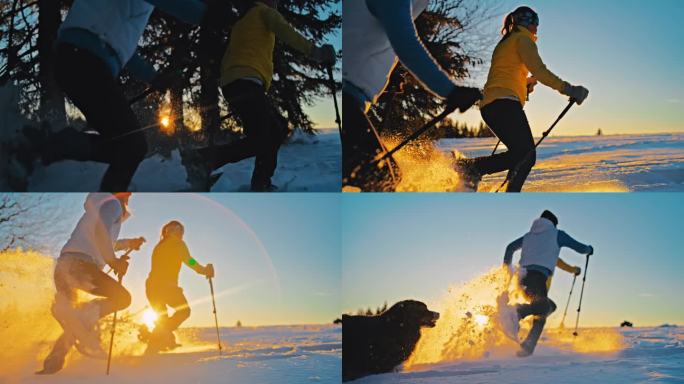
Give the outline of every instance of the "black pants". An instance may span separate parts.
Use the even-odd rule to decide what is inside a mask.
[[[529,304],[521,304],[517,306],[517,311],[521,320],[528,316],[535,316],[532,327],[528,335],[521,345],[524,348],[531,352],[533,351],[542,332],[546,322],[547,317],[556,310],[556,305],[547,295],[547,278],[543,273],[536,271],[528,271],[522,282],[526,295],[530,302]]]
[[[263,86],[248,80],[237,80],[223,87],[222,92],[232,111],[242,123],[245,138],[227,144],[214,147],[201,152],[208,160],[212,169],[217,169],[229,163],[235,163],[251,157],[256,157],[251,183],[253,188],[267,187],[271,185],[271,179],[277,166],[278,151],[287,133],[287,128],[283,122],[287,121],[276,111],[267,98]]]
[[[343,161],[343,185],[354,186],[366,191],[377,191],[386,192],[393,191],[395,183],[394,179],[399,179],[399,168],[391,161],[389,166],[377,167],[368,166],[378,154],[385,152],[377,132],[365,114],[363,106],[352,96],[343,91],[343,103],[344,123],[341,134]]]
[[[104,62],[90,53],[69,44],[60,44],[57,49],[57,55],[55,72],[57,83],[85,117],[90,127],[100,133],[95,135],[78,132],[63,140],[61,158],[82,161],[93,161],[110,164],[100,184],[100,191],[116,192],[126,191],[137,168],[147,154],[147,144],[145,134],[141,132],[139,123],[116,79],[112,76],[111,72]]]
[[[520,192],[525,181],[536,161],[536,155],[532,133],[527,118],[520,102],[514,100],[500,99],[485,106],[481,111],[483,119],[508,149],[507,151],[489,156],[474,159],[474,164],[481,174],[490,174],[508,170],[510,178],[507,189],[508,192]]]

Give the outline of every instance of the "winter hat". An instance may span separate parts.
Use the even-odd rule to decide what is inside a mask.
[[[543,218],[547,219],[550,221],[556,226],[558,225],[558,219],[553,213],[548,210],[545,210],[541,215],[540,217]]]
[[[539,17],[537,13],[532,9],[526,6],[521,6],[514,11],[513,14],[514,24],[522,26],[528,26],[532,25],[539,26]]]

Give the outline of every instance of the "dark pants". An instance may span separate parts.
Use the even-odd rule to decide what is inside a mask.
[[[527,118],[520,102],[514,100],[500,99],[485,106],[481,111],[483,119],[496,135],[507,147],[508,151],[488,156],[474,159],[473,164],[481,174],[490,174],[508,170],[510,177],[507,188],[507,192],[520,192],[525,181],[536,161],[536,153],[532,133]]]
[[[99,313],[99,319],[114,312],[127,308],[131,302],[131,295],[121,284],[103,272],[94,264],[76,257],[66,255],[60,257],[55,268],[54,277],[56,292],[55,300],[67,300],[71,307],[75,307],[77,300],[77,291],[81,290],[102,298],[90,302],[84,305],[91,306],[96,306]],[[53,368],[63,366],[67,354],[76,341],[72,334],[66,330],[59,337],[45,361],[45,368]]]
[[[153,283],[148,280],[146,282],[146,295],[153,310],[158,314],[160,321],[159,325],[164,331],[171,332],[178,328],[180,324],[189,318],[191,312],[186,299],[181,288],[176,286],[167,286]],[[171,317],[168,317],[167,307],[173,308],[175,312]]]
[[[517,306],[517,311],[521,320],[529,316],[535,316],[532,327],[528,335],[521,345],[525,349],[532,353],[543,330],[547,317],[556,310],[556,305],[547,295],[547,278],[543,273],[536,271],[528,271],[522,282],[527,297],[530,302],[529,304],[521,304]]]
[[[377,191],[386,192],[393,191],[396,183],[394,179],[399,177],[399,169],[393,161],[381,168],[368,166],[378,154],[385,152],[378,133],[364,113],[364,109],[357,99],[343,91],[343,104],[344,122],[341,133],[343,161],[343,185],[359,187],[364,191]]]
[[[59,158],[83,161],[93,161],[110,164],[100,184],[100,191],[116,192],[126,191],[137,168],[144,158],[147,152],[146,138],[120,86],[105,63],[90,53],[68,44],[60,44],[57,49],[57,55],[55,73],[57,83],[85,117],[90,127],[97,131],[100,135],[93,135],[80,132],[64,136],[60,143],[61,151]]]
[[[271,186],[271,179],[277,166],[278,151],[287,133],[287,127],[283,124],[284,118],[279,115],[266,96],[263,86],[248,80],[237,80],[223,87],[222,92],[232,111],[242,123],[245,138],[223,145],[200,151],[209,162],[212,169],[217,169],[229,163],[235,163],[251,157],[256,157],[251,183],[253,189]]]

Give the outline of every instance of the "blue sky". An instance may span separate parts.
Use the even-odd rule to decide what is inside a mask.
[[[450,284],[464,282],[501,263],[506,245],[525,233],[534,219],[546,208],[555,212],[560,220],[559,227],[578,240],[595,246],[595,253],[590,262],[582,313],[583,325],[617,325],[626,318],[638,325],[658,325],[664,323],[684,323],[684,308],[680,305],[684,282],[681,277],[684,266],[681,244],[681,221],[684,216],[684,198],[681,194],[521,194],[517,195],[445,194],[344,195],[342,208],[343,242],[343,290],[342,307],[345,313],[410,298],[429,302],[438,300]],[[551,299],[564,304],[572,281],[571,275],[558,270],[550,292]],[[569,264],[584,266],[584,257],[564,248],[561,255]]]
[[[287,194],[283,196],[251,194],[149,194],[139,193],[132,196],[129,204],[134,216],[122,226],[121,237],[144,236],[148,241],[139,252],[133,252],[128,274],[124,277],[124,284],[133,295],[132,311],[139,311],[147,305],[144,290],[144,282],[149,272],[151,252],[158,241],[160,228],[169,220],[176,219],[185,224],[185,240],[192,255],[202,264],[213,263],[216,269],[215,285],[217,309],[222,326],[234,325],[240,319],[244,325],[330,323],[339,315],[340,285],[339,203],[337,194]],[[213,324],[208,284],[205,278],[184,267],[181,271],[180,284],[191,304],[192,315],[185,325],[208,326]],[[57,235],[45,240],[58,250],[63,244],[82,213],[84,194],[48,194],[49,207],[59,206],[60,221],[54,224],[63,229]]]
[[[482,29],[496,35],[501,26],[503,15],[521,5],[528,5],[539,13],[540,19],[538,47],[543,60],[552,71],[568,82],[585,86],[591,91],[588,101],[567,115],[556,135],[594,134],[600,127],[606,134],[629,133],[643,133],[684,131],[684,72],[682,68],[684,61],[684,51],[680,47],[684,34],[681,21],[684,16],[684,2],[679,0],[655,0],[646,2],[633,0],[576,0],[572,1],[544,0],[515,1],[503,0],[499,2],[501,14]],[[540,134],[555,118],[565,106],[567,98],[550,89],[539,85],[525,108],[535,134]],[[479,110],[467,113],[464,119],[472,123],[480,121]],[[482,88],[486,80],[486,70],[483,77],[469,80]],[[490,59],[493,45],[484,59]]]

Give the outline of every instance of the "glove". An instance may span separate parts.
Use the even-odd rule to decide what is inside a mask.
[[[459,109],[461,113],[465,112],[477,102],[483,98],[483,96],[480,90],[475,88],[455,86],[447,98],[447,109],[453,111]]]
[[[581,268],[576,266],[574,267],[575,271],[574,269],[574,275],[577,276],[581,274]]]
[[[574,86],[567,83],[561,93],[575,100],[578,105],[581,105],[588,96],[589,92],[585,87],[581,86]]]
[[[336,55],[335,50],[333,46],[329,44],[325,44],[320,47],[315,46],[311,48],[310,58],[318,63],[329,65],[333,65],[336,60]]]
[[[120,257],[122,258],[116,258],[109,263],[112,269],[118,277],[121,277],[125,275],[127,271],[129,265],[128,260],[128,258]]]
[[[594,251],[593,247],[591,246],[589,246],[589,250],[587,254],[588,255],[593,255]]]
[[[527,91],[528,95],[534,92],[534,88],[538,83],[537,79],[534,77],[530,77],[528,78],[527,79]]]
[[[205,266],[205,270],[204,273],[207,278],[212,278],[215,276],[214,273],[214,269],[213,264],[208,264]]]
[[[206,7],[205,14],[201,23],[202,27],[215,32],[221,31],[228,27],[230,23],[234,18],[231,2],[227,0],[205,0]]]
[[[139,238],[131,239],[131,240],[129,244],[130,248],[130,249],[138,251],[142,245],[142,244],[146,242],[146,239],[143,237],[137,237]]]

